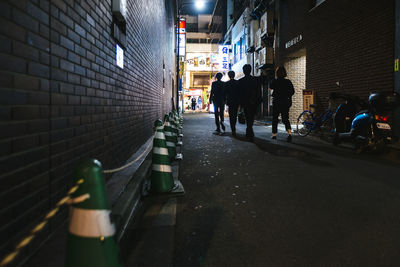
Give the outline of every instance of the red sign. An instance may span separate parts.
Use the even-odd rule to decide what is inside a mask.
[[[190,96],[202,96],[202,90],[200,89],[190,89],[188,93],[185,95]]]
[[[184,19],[180,19],[178,22],[178,33],[183,34],[181,33],[186,33],[186,21]]]

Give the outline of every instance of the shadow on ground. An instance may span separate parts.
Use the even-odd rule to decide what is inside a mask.
[[[192,218],[190,221],[193,223],[185,233],[187,236],[185,237],[183,246],[181,246],[181,250],[175,252],[174,262],[174,266],[188,266],[195,267],[204,266],[205,262],[211,242],[215,234],[215,229],[217,229],[220,221],[222,217],[223,210],[217,207],[205,209],[201,212],[197,213],[196,218]]]

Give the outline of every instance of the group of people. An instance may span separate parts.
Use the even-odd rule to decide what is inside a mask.
[[[225,131],[224,118],[224,112],[225,104],[228,104],[228,110],[232,135],[236,137],[236,126],[238,111],[242,109],[244,111],[246,122],[246,138],[252,142],[254,136],[253,125],[258,106],[262,102],[261,83],[259,77],[255,77],[251,75],[251,64],[245,64],[243,68],[244,77],[235,81],[235,71],[229,71],[228,74],[230,80],[226,82],[221,81],[223,76],[222,73],[217,73],[211,89],[210,100],[210,104],[214,104],[214,108],[216,131],[218,133]],[[284,67],[277,67],[275,74],[276,79],[271,82],[269,87],[272,91],[273,103],[272,138],[276,140],[278,120],[279,115],[280,115],[288,133],[287,141],[292,142],[291,127],[289,120],[289,110],[292,104],[292,97],[294,93],[294,87],[290,80],[286,79],[287,74]]]

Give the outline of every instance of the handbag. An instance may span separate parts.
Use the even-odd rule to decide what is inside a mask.
[[[245,124],[246,120],[245,119],[245,115],[243,111],[239,111],[237,117],[238,115],[238,122],[241,124]]]

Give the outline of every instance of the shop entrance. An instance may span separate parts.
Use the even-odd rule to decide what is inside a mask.
[[[185,97],[184,95],[185,103],[184,105],[186,110],[202,111],[207,110],[208,106],[208,102],[210,85],[210,72],[190,72],[190,86],[188,90],[185,90]]]

